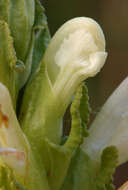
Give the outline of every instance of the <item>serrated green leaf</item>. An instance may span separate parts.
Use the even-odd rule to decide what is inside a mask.
[[[19,80],[20,82],[20,88],[22,88],[30,77],[31,77],[31,73],[32,75],[37,69],[40,64],[40,60],[41,61],[47,47],[50,40],[50,35],[47,22],[47,19],[44,12],[46,12],[45,11],[39,0],[35,0],[35,17],[34,24],[32,29],[32,33],[31,42],[29,45],[29,50],[27,54],[26,61],[25,59],[25,64],[26,68],[25,68],[24,72],[21,73]]]
[[[112,177],[114,173],[118,163],[118,151],[116,147],[115,146],[112,146],[108,147],[104,149],[101,157],[101,161],[100,168],[97,175],[96,180],[97,190],[102,189],[106,184],[106,188],[110,188],[109,189],[111,188],[109,187],[114,188],[111,186],[112,182]]]
[[[45,15],[45,11],[39,0],[35,0],[35,20],[34,27],[35,39],[33,52],[32,69],[32,73],[35,72],[39,65],[41,60],[42,60],[43,56],[48,45],[50,41],[50,35],[48,27],[47,19]]]
[[[66,142],[64,146],[68,148],[69,149],[73,149],[73,150],[77,148],[79,144],[80,145],[82,143],[83,139],[83,132],[81,116],[80,111],[81,100],[83,97],[82,91],[83,89],[83,84],[81,84],[76,91],[76,93],[70,109],[72,119],[71,120],[71,130],[69,136],[69,137]]]
[[[89,102],[88,90],[87,87],[83,81],[82,94],[82,96],[80,104],[80,112],[81,120],[83,131],[83,136],[87,137],[88,136],[87,125],[89,121],[89,118],[91,110]]]
[[[11,36],[9,28],[7,23],[3,21],[0,21],[0,55],[0,82],[4,84],[8,89],[11,95],[11,96],[13,103],[14,107],[16,103],[17,91],[17,83],[16,79],[17,77],[15,71],[13,70],[13,66],[16,65],[17,59],[15,54],[15,50],[13,46],[13,40]]]
[[[25,84],[30,77],[31,79],[31,74],[32,74],[36,71],[39,66],[44,54],[50,40],[50,35],[47,22],[47,19],[44,12],[45,12],[44,9],[39,0],[35,0],[35,19],[34,24],[32,29],[31,42],[28,49],[29,49],[25,60],[25,68],[23,72],[19,73],[19,88],[21,89]]]
[[[82,131],[85,130],[85,126],[88,120],[89,110],[87,94],[84,84],[81,84],[76,91],[76,93],[71,106],[71,117],[72,115],[71,129],[69,137],[65,143],[64,146],[66,149],[72,150],[72,161],[70,157],[71,163],[69,169],[67,173],[67,177],[65,179],[64,184],[62,188],[64,190],[75,190],[79,189],[80,190],[84,190],[85,188],[90,189],[88,188],[93,187],[92,184],[92,183],[94,175],[93,172],[91,177],[90,173],[92,172],[92,166],[90,165],[91,161],[87,155],[83,152],[82,151],[79,147],[83,140],[83,136],[86,134]],[[85,112],[84,112],[83,108],[86,108]],[[88,165],[89,165],[89,169],[87,170]],[[73,157],[74,152],[76,152],[74,156]],[[86,116],[85,120],[84,117],[84,116]],[[84,105],[81,104],[83,103]],[[89,179],[90,177],[90,181]]]
[[[32,54],[33,46],[33,42],[32,28],[34,23],[35,13],[34,15],[35,7],[35,1],[33,0],[22,0],[18,1],[6,0],[1,0],[0,3],[0,18],[2,21],[6,21],[8,24],[11,35],[13,38],[13,43],[15,50],[15,56],[17,56],[17,60],[16,64],[12,64],[13,70],[18,71],[17,78],[17,95],[19,89],[24,86],[25,82],[26,82],[31,71]]]
[[[34,23],[34,18],[35,4],[34,0],[22,0],[18,1],[8,0],[1,0],[0,3],[0,19],[5,21],[8,23],[11,33],[12,36],[14,40],[14,44],[16,52],[18,59],[22,60],[24,62],[25,59],[27,54],[31,37],[32,27]]]

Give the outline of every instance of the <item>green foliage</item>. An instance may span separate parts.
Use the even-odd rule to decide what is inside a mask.
[[[113,188],[111,182],[112,184],[112,177],[115,171],[116,166],[117,168],[118,160],[118,151],[116,147],[112,146],[105,148],[104,150],[101,157],[101,161],[100,168],[98,172],[96,180],[97,184],[97,190],[100,189],[101,189],[105,188],[105,185],[107,190],[108,189],[109,189]]]
[[[44,54],[49,42],[50,42],[50,35],[48,27],[47,19],[44,12],[45,12],[44,8],[43,7],[39,1],[37,0],[35,2],[35,18],[34,27],[33,27],[35,35],[34,46],[33,52],[32,65],[32,74],[37,69],[39,65],[41,60],[42,60]]]
[[[17,88],[17,80],[15,70],[14,72],[13,68],[16,64],[17,60],[15,53],[15,50],[13,46],[13,40],[10,34],[10,31],[8,26],[6,22],[2,21],[0,21],[0,41],[3,43],[0,43],[0,77],[0,81],[5,85],[6,85],[11,95],[14,105],[16,104]]]
[[[22,60],[24,62],[26,56],[28,51],[29,45],[31,38],[32,28],[34,21],[34,10],[35,8],[34,3],[35,5],[34,0],[27,0],[29,1],[23,0],[18,1],[8,0],[4,0],[0,1],[0,19],[6,21],[8,24],[11,32],[11,36],[12,36],[14,41],[14,45],[18,59]]]
[[[71,111],[70,109],[72,119],[71,124],[71,130],[69,136],[69,137],[66,142],[65,144],[65,148],[67,145],[68,149],[72,149],[77,148],[77,145],[80,145],[82,143],[83,139],[82,121],[80,112],[81,100],[83,97],[83,85],[81,84],[76,91],[76,93],[73,101],[71,107]]]
[[[83,130],[83,136],[87,137],[88,136],[87,125],[88,124],[91,110],[89,103],[89,99],[87,85],[86,87],[85,83],[83,83],[82,94],[82,96],[80,104],[80,113],[81,119]]]

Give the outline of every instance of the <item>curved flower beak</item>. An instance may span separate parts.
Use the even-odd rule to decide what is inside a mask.
[[[104,35],[100,26],[93,20],[89,18],[83,17],[79,17],[81,18],[76,18],[69,21],[64,24],[56,33],[52,39],[46,51],[43,61],[46,65],[46,69],[47,75],[51,82],[54,96],[58,98],[67,105],[70,101],[73,94],[77,87],[81,82],[89,77],[93,77],[100,71],[104,64],[108,53],[105,52],[105,40]]]
[[[119,165],[127,161],[128,159],[128,153],[127,149],[128,145],[128,78],[126,78],[114,92],[107,101],[94,121],[89,131],[90,135],[89,137],[85,139],[84,143],[82,146],[83,150],[89,154],[93,160],[99,161],[102,152],[105,147],[113,145],[116,146],[119,152]]]
[[[65,23],[56,33],[52,39],[51,42],[48,47],[44,57],[44,62],[45,62],[47,66],[47,70],[50,80],[51,80],[53,84],[56,80],[60,71],[62,72],[62,70],[66,67],[68,67],[68,70],[74,69],[74,73],[76,70],[76,72],[82,69],[84,69],[86,70],[85,74],[89,76],[89,75],[94,76],[96,73],[93,72],[93,67],[99,67],[98,71],[101,69],[104,64],[107,54],[105,51],[105,40],[104,35],[100,26],[93,20],[89,18],[84,17],[80,17],[71,20]],[[91,70],[89,71],[85,68],[90,69]],[[89,73],[87,73],[91,71],[90,75]]]

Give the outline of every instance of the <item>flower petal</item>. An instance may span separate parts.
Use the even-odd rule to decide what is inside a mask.
[[[107,101],[95,119],[89,131],[89,137],[85,139],[84,143],[82,146],[83,150],[89,154],[93,160],[99,161],[101,153],[105,147],[113,145],[116,146],[119,152],[119,163],[117,164],[122,164],[122,163],[127,161],[128,159],[128,153],[127,149],[128,145],[128,76],[114,92]]]

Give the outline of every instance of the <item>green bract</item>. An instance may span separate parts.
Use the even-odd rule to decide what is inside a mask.
[[[38,0],[1,0],[0,3],[0,189],[9,190],[76,190],[89,190],[114,189],[112,182],[112,176],[118,163],[120,164],[128,159],[126,148],[127,144],[126,140],[127,136],[126,128],[127,116],[126,91],[127,79],[122,85],[108,101],[99,115],[92,125],[92,128],[88,130],[87,125],[89,120],[90,110],[88,92],[87,88],[83,81],[89,77],[93,77],[100,71],[104,64],[107,56],[105,49],[105,41],[103,32],[99,25],[93,20],[89,18],[83,17],[73,19],[64,24],[55,34],[51,40],[43,7]],[[63,136],[63,118],[67,108],[71,103],[71,129],[68,137]],[[103,131],[110,129],[107,133]],[[121,108],[117,109],[118,104]],[[109,115],[108,112],[114,113]],[[123,96],[120,92],[123,91]]]

